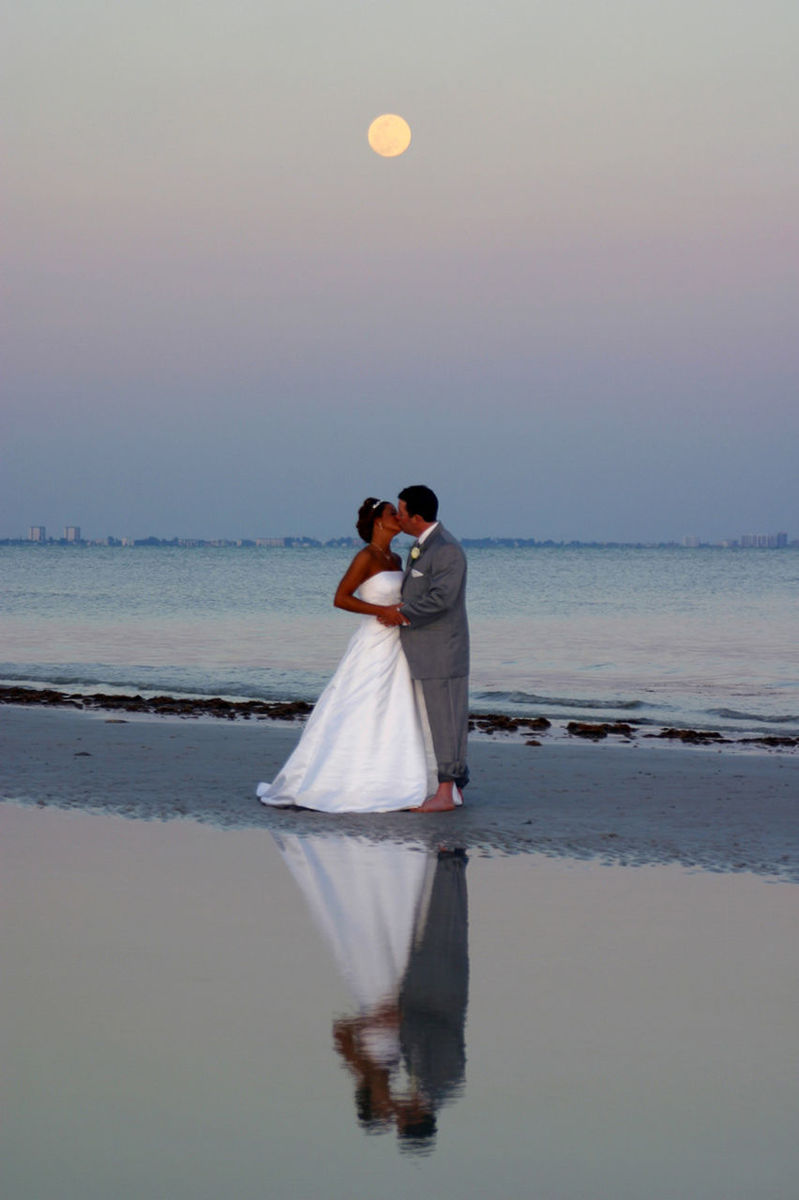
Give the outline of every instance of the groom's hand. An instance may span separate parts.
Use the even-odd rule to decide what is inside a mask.
[[[377,618],[380,623],[387,627],[396,626],[403,626],[410,623],[403,615],[398,605],[394,607],[387,608]]]

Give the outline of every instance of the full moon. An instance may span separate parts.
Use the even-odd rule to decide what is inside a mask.
[[[395,114],[383,114],[372,121],[368,131],[368,141],[371,149],[381,156],[386,157],[392,157],[399,156],[407,150],[411,140],[411,131],[407,122],[401,117]]]

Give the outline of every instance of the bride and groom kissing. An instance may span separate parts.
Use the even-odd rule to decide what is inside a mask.
[[[338,585],[334,605],[365,618],[349,642],[338,668],[317,702],[297,746],[273,782],[258,784],[257,795],[265,805],[302,807],[326,812],[451,811],[462,803],[461,790],[469,780],[467,762],[469,639],[465,602],[466,560],[460,544],[438,520],[438,499],[426,485],[413,485],[400,492],[397,505],[370,496],[360,508],[356,528],[365,545],[355,556]],[[415,537],[404,568],[390,544],[400,531]]]

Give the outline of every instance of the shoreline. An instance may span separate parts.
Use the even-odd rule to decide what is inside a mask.
[[[222,697],[179,697],[168,695],[145,697],[137,693],[69,692],[53,688],[37,688],[20,685],[0,685],[0,709],[5,705],[62,708],[96,713],[121,712],[130,715],[191,719],[210,718],[214,720],[299,723],[307,719],[315,706],[303,700],[270,701],[260,700],[229,700]],[[661,725],[659,732],[653,732],[659,727],[633,719],[594,722],[512,715],[489,711],[469,713],[469,731],[479,737],[509,736],[530,746],[542,745],[541,738],[552,740],[564,738],[593,742],[611,740],[611,744],[632,744],[644,739],[682,745],[738,748],[742,750],[799,751],[799,736],[766,734],[760,736],[728,737],[717,730]]]
[[[254,796],[258,781],[273,778],[297,741],[301,727],[297,721],[230,721],[107,715],[103,718],[99,710],[8,704],[0,707],[0,800],[8,803],[89,811],[139,820],[188,819],[223,829],[259,827],[275,832],[342,834],[435,847],[446,837],[475,852],[492,855],[535,854],[635,866],[670,863],[711,871],[746,872],[799,883],[799,756],[762,749],[745,754],[726,752],[725,748],[682,748],[656,742],[635,741],[621,754],[579,739],[546,742],[536,749],[506,738],[475,740],[469,745],[472,776],[463,810],[435,816],[406,813],[327,815],[300,809],[266,809]]]

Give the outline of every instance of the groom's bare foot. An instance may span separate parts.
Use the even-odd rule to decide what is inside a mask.
[[[423,813],[453,811],[457,806],[453,794],[453,782],[442,782],[433,796],[427,798],[422,805],[411,809],[408,811]]]

